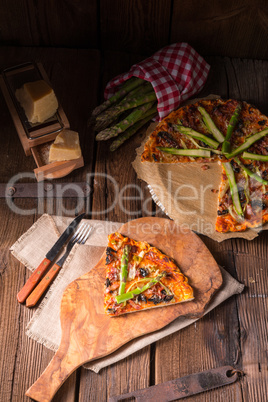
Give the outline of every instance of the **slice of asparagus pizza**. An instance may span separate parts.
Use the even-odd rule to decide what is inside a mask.
[[[111,316],[116,316],[131,312],[135,312],[157,307],[161,307],[192,300],[194,299],[192,287],[189,285],[187,277],[182,273],[173,259],[164,254],[158,249],[151,246],[146,242],[136,241],[117,232],[109,235],[108,240],[108,246],[106,250],[106,275],[104,297],[104,308],[106,313]]]

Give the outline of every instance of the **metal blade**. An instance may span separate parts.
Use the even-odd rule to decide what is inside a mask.
[[[74,219],[71,223],[62,234],[55,244],[53,246],[48,252],[45,257],[51,261],[53,261],[67,240],[74,232],[81,221],[85,215],[85,213],[82,213]]]

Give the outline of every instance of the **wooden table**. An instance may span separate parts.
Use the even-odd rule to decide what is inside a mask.
[[[245,290],[241,295],[231,298],[194,324],[175,334],[145,348],[124,360],[104,369],[98,374],[82,368],[74,373],[55,396],[54,401],[105,401],[109,396],[128,392],[197,372],[225,365],[231,365],[245,372],[245,376],[232,385],[191,397],[188,401],[265,401],[268,395],[267,348],[267,242],[268,236],[265,232],[253,241],[229,240],[218,243],[202,235],[203,240],[217,261],[232,275],[245,285]],[[5,48],[0,48],[0,69],[31,60],[38,60],[42,62],[74,130],[79,131],[85,163],[84,167],[73,172],[65,178],[59,179],[55,183],[85,182],[89,176],[92,190],[89,196],[82,199],[82,206],[89,218],[106,219],[122,222],[148,215],[164,216],[152,201],[145,184],[138,180],[131,164],[135,156],[135,150],[141,142],[144,132],[138,134],[122,146],[116,154],[109,153],[107,143],[94,143],[94,133],[86,126],[91,109],[102,100],[103,88],[108,79],[128,69],[133,63],[140,60],[142,56],[109,52],[102,54],[94,50],[78,50],[47,48]],[[0,275],[0,302],[1,306],[0,329],[0,402],[30,400],[23,395],[30,385],[38,378],[53,356],[53,352],[25,336],[25,327],[35,311],[17,303],[16,295],[29,276],[29,271],[10,255],[9,247],[44,213],[72,216],[77,212],[77,199],[37,198],[19,198],[13,199],[18,211],[11,210],[3,196],[0,201],[1,220],[0,233],[1,256]],[[246,100],[260,108],[264,115],[268,113],[267,61],[233,59],[215,57],[206,59],[212,66],[210,74],[202,95],[219,94],[224,98],[236,98]],[[7,183],[15,175],[24,172],[29,176],[35,167],[34,158],[25,156],[4,99],[0,93],[0,125],[1,129],[0,167],[1,183]],[[114,179],[124,193],[123,206],[114,200],[115,193],[112,181],[106,179],[108,174]],[[36,182],[31,177],[25,177],[21,182]],[[140,187],[143,197],[142,202],[135,185]]]

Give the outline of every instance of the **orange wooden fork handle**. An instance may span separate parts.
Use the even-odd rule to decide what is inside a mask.
[[[26,300],[26,305],[27,307],[31,307],[35,306],[35,305],[41,297],[56,275],[57,274],[61,267],[55,263],[41,281],[36,287]]]
[[[19,292],[17,295],[17,298],[20,303],[23,303],[35,287],[42,277],[48,266],[51,262],[49,259],[45,258],[40,264],[34,271],[29,278],[23,287]]]

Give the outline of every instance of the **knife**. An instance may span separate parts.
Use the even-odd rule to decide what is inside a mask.
[[[85,224],[82,224],[77,230],[74,235],[68,243],[64,255],[53,265],[31,293],[26,300],[26,306],[31,307],[35,306],[47,288],[53,281],[53,280],[63,265],[70,253],[75,244],[84,244],[89,236],[90,232],[92,231],[93,227]]]
[[[48,252],[43,260],[40,264],[34,271],[29,278],[23,287],[17,295],[17,300],[22,304],[35,287],[42,277],[49,265],[55,258],[67,240],[74,232],[81,221],[85,215],[85,213],[82,213],[74,219],[71,223],[62,234],[53,246]]]

